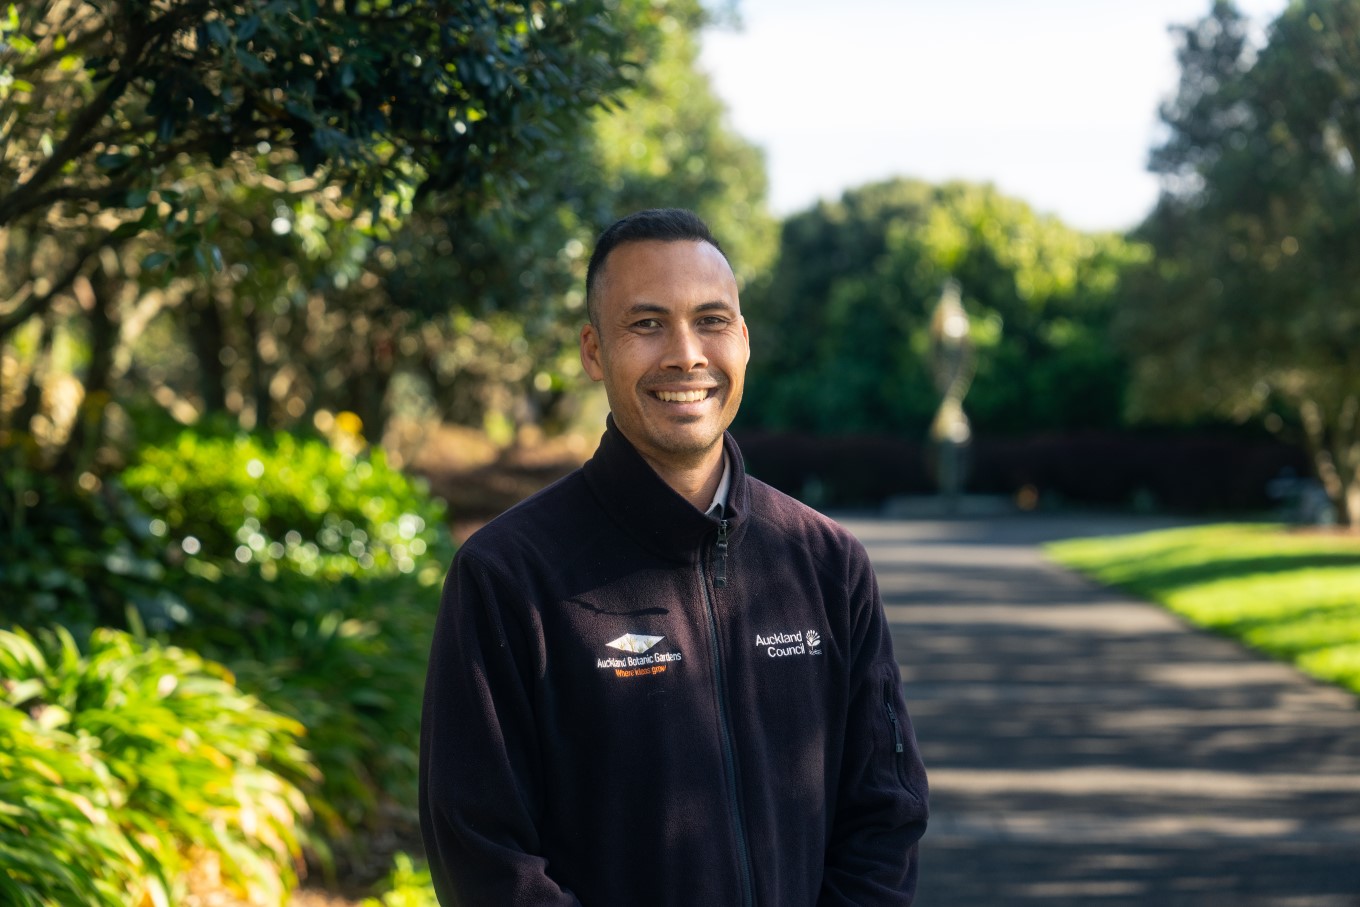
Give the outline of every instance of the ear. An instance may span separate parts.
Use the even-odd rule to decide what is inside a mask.
[[[592,324],[588,323],[582,327],[580,335],[580,356],[583,367],[592,380],[597,382],[603,380],[604,372],[598,334]]]
[[[741,332],[746,349],[745,354],[745,359],[748,364],[751,357],[751,350],[747,322],[742,316],[740,322],[741,328]]]

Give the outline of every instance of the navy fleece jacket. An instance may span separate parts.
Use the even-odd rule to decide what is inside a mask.
[[[584,467],[489,523],[462,546],[447,579],[427,677],[421,751],[421,822],[436,889],[443,905],[767,905],[903,905],[912,903],[917,877],[917,843],[926,828],[927,789],[873,572],[862,546],[840,526],[746,474],[731,435],[724,438],[733,480],[724,521],[705,516],[665,484],[610,422],[596,454]]]

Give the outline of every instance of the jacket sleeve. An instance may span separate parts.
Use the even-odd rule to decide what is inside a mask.
[[[578,900],[549,877],[537,827],[542,805],[540,748],[532,706],[534,652],[522,623],[509,616],[510,595],[476,559],[460,552],[446,580],[426,679],[420,749],[420,819],[422,836],[437,896],[442,905],[521,904],[579,906]]]
[[[928,817],[926,776],[903,696],[900,677],[877,584],[862,548],[858,548],[860,559],[851,569],[852,607],[857,611],[852,632],[853,657],[847,723],[835,809],[818,906],[910,905],[915,897],[918,872],[918,842],[924,833]]]

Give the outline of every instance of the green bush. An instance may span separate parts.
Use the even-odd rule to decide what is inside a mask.
[[[316,774],[298,743],[303,730],[296,722],[271,712],[234,686],[229,671],[188,652],[107,629],[94,632],[83,654],[68,631],[60,629],[37,633],[0,631],[0,854],[6,871],[0,878],[5,903],[107,905],[180,903],[190,885],[189,872],[215,866],[221,879],[210,879],[259,904],[282,904],[295,883],[306,803],[295,781]]]
[[[0,546],[24,556],[0,559],[0,600],[6,602],[0,625],[39,627],[58,623],[82,638],[98,626],[127,626],[130,606],[143,624],[157,630],[167,629],[189,616],[182,597],[184,582],[172,575],[175,566],[163,556],[163,545],[150,534],[150,520],[115,481],[106,481],[96,492],[63,486],[54,476],[34,471],[15,461],[12,450],[0,450]]]
[[[381,454],[351,458],[316,440],[181,434],[164,448],[143,449],[132,467],[91,493],[64,488],[46,477],[16,469],[6,473],[6,506],[0,508],[0,538],[27,552],[22,564],[0,564],[0,594],[8,602],[0,626],[67,627],[80,638],[99,625],[131,630],[143,626],[157,637],[223,664],[233,672],[238,686],[307,728],[306,747],[320,773],[300,781],[315,819],[313,845],[351,859],[367,855],[369,840],[396,824],[403,835],[413,827],[419,718],[424,669],[442,575],[453,553],[442,505],[385,463]]]
[[[386,890],[380,897],[366,899],[360,907],[439,907],[428,867],[423,864],[417,865],[408,854],[400,853],[395,856],[395,865],[384,886]]]
[[[419,574],[427,584],[439,580],[444,561],[427,558],[443,545],[444,507],[416,483],[387,465],[381,449],[359,458],[342,455],[321,439],[302,439],[282,433],[266,438],[242,435],[231,438],[204,437],[185,431],[172,444],[141,450],[137,463],[123,473],[122,480],[153,518],[152,532],[168,536],[174,545],[191,557],[200,553],[219,568],[230,569],[233,564],[256,565],[267,580],[283,570],[330,580],[349,575]]]
[[[0,904],[36,907],[56,904],[121,905],[126,894],[137,895],[153,886],[165,899],[162,879],[147,870],[142,854],[124,833],[103,821],[109,798],[99,796],[105,785],[93,767],[82,758],[74,736],[42,725],[14,707],[0,706],[0,867]]]
[[[443,504],[386,462],[381,450],[359,458],[342,454],[318,439],[272,436],[203,437],[184,431],[168,446],[144,449],[121,479],[152,516],[151,531],[167,539],[170,551],[196,581],[182,586],[186,624],[176,636],[236,670],[242,685],[309,728],[309,746],[325,780],[310,800],[332,839],[355,827],[374,827],[395,810],[399,821],[413,821],[420,701],[424,668],[438,595],[436,588],[453,553]]]
[[[405,577],[387,577],[361,582],[351,578],[331,583],[280,581],[259,587],[256,606],[294,615],[287,621],[269,624],[231,647],[215,643],[204,651],[222,652],[243,686],[260,696],[271,707],[298,720],[309,729],[307,745],[322,773],[322,783],[309,799],[333,840],[353,828],[375,829],[392,820],[413,824],[416,798],[416,758],[423,678],[438,595]]]

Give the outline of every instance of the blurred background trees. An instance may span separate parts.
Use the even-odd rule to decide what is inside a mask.
[[[1360,105],[1360,6],[1336,0],[1308,0],[1291,4],[1270,28],[1264,47],[1253,42],[1245,20],[1231,3],[1217,2],[1207,17],[1181,30],[1181,83],[1177,95],[1162,108],[1169,137],[1153,154],[1151,167],[1163,177],[1162,200],[1136,235],[1153,247],[1156,257],[1130,276],[1131,290],[1118,322],[1121,344],[1134,361],[1133,403],[1138,412],[1161,417],[1196,418],[1208,413],[1236,419],[1259,418],[1304,440],[1341,523],[1360,524],[1360,259],[1354,253],[1360,245]]]
[[[989,187],[958,183],[936,186],[906,179],[858,188],[785,221],[777,266],[767,287],[758,290],[749,304],[754,350],[744,425],[827,433],[880,432],[923,438],[940,400],[928,378],[929,321],[945,280],[953,276],[961,284],[978,354],[978,371],[966,405],[978,432],[1011,434],[1077,428],[1110,428],[1122,424],[1125,364],[1110,355],[1107,333],[1122,269],[1146,253],[1116,235],[1085,235]]]
[[[132,367],[131,349],[162,312],[225,342],[216,350],[203,338],[193,352],[203,376],[193,397],[167,381],[133,380],[183,419],[222,405],[254,423],[271,424],[276,404],[286,416],[301,417],[288,386],[320,376],[322,385],[344,384],[345,366],[369,368],[381,385],[393,338],[372,324],[373,309],[345,312],[350,348],[309,375],[294,374],[275,340],[297,325],[322,328],[314,293],[343,305],[344,289],[358,282],[357,261],[415,205],[441,191],[468,205],[491,203],[525,181],[548,146],[579,130],[584,113],[628,83],[626,49],[632,41],[596,3],[531,6],[495,3],[231,3],[190,0],[99,4],[54,0],[9,7],[0,54],[0,116],[5,138],[0,174],[6,306],[0,313],[0,338],[24,355],[7,356],[7,427],[34,435],[53,465],[71,471],[100,430],[115,378]],[[78,371],[59,366],[62,333],[86,353]],[[249,372],[232,393],[218,379]],[[269,331],[274,316],[289,317],[281,331]]]

